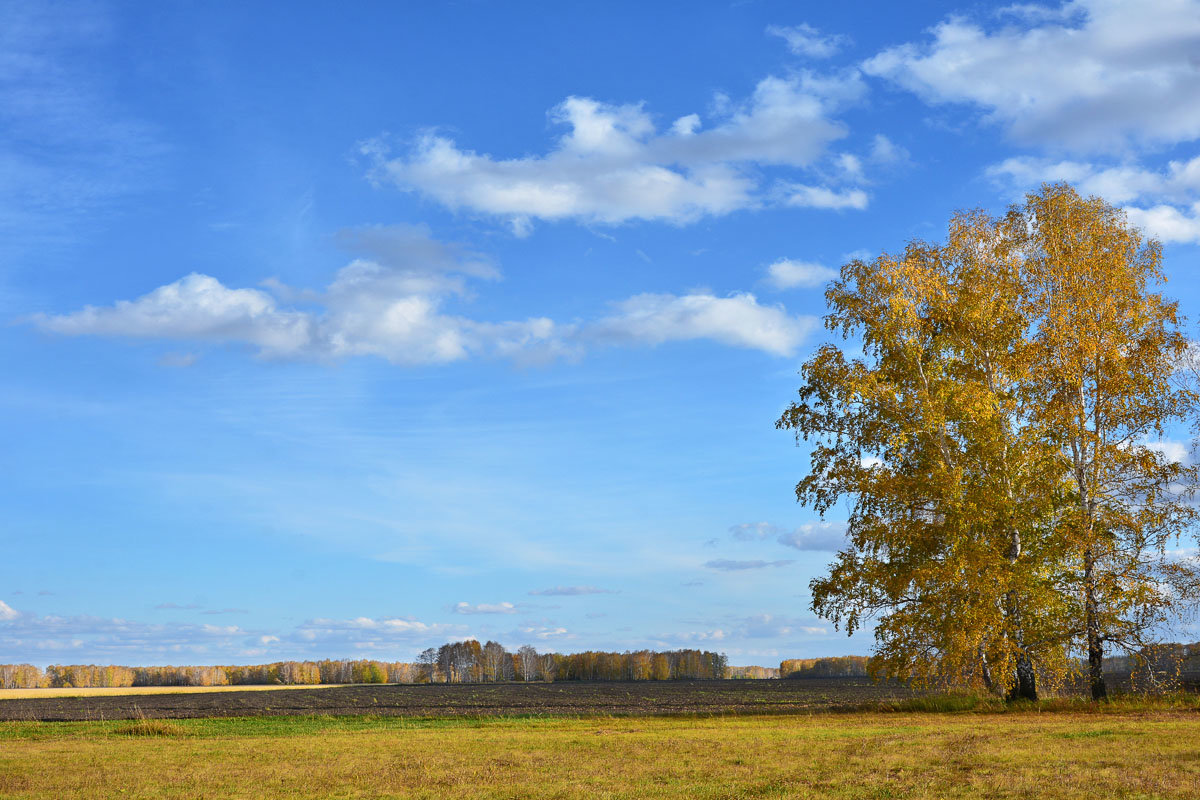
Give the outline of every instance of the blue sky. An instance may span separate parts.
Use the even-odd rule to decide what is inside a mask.
[[[571,3],[319,4],[4,3],[0,47],[0,462],[5,558],[0,563],[0,662],[231,663],[314,657],[409,659],[426,646],[465,636],[556,650],[700,647],[728,652],[732,663],[774,664],[781,658],[868,652],[870,632],[849,639],[809,613],[807,586],[839,545],[844,514],[822,520],[795,504],[791,489],[807,467],[806,452],[772,425],[798,385],[797,368],[822,339],[823,284],[845,260],[939,237],[955,208],[1001,208],[1044,180],[1068,180],[1115,203],[1165,244],[1169,290],[1194,318],[1200,205],[1200,2],[1084,0],[1058,4]]]

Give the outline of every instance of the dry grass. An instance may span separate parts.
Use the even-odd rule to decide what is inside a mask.
[[[113,729],[113,733],[130,736],[182,736],[187,734],[187,730],[182,726],[166,720],[141,718]]]
[[[0,689],[0,701],[7,699],[25,699],[158,694],[181,694],[238,691],[274,691],[279,690],[331,688],[332,685],[240,685],[236,686],[149,686],[98,688],[48,688],[26,689]]]
[[[0,796],[7,798],[381,798],[931,798],[979,796],[999,798],[1179,798],[1200,796],[1200,742],[1195,711],[1030,713],[1006,714],[874,712],[796,716],[446,720],[355,718],[270,718],[185,720],[169,723],[181,733],[167,736],[121,736],[130,723],[0,723]]]

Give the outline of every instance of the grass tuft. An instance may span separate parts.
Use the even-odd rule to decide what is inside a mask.
[[[113,730],[115,734],[130,736],[152,736],[156,737],[169,736],[182,736],[187,735],[187,731],[179,724],[165,720],[140,718]]]

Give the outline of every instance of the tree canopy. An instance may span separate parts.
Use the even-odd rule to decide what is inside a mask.
[[[954,679],[1032,699],[1038,678],[1055,683],[1070,676],[1079,654],[1087,652],[1093,696],[1104,695],[1102,660],[1107,643],[1130,651],[1145,645],[1175,609],[1197,598],[1196,563],[1172,557],[1169,544],[1192,529],[1196,468],[1171,460],[1156,443],[1172,425],[1191,420],[1198,398],[1179,369],[1188,348],[1176,305],[1156,291],[1163,280],[1160,247],[1128,224],[1123,213],[1097,198],[1081,198],[1069,185],[1047,185],[1000,217],[973,210],[953,215],[945,244],[911,241],[902,252],[849,262],[827,290],[826,328],[841,335],[845,346],[825,344],[803,365],[800,394],[776,423],[812,445],[810,471],[796,486],[797,499],[824,515],[843,499],[849,501],[848,545],[812,587],[814,610],[852,632],[870,618],[877,619],[874,670],[917,680]]]

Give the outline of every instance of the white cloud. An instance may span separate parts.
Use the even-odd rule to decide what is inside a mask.
[[[753,294],[739,293],[722,298],[704,292],[680,296],[665,294],[642,294],[616,304],[617,313],[588,326],[588,335],[603,340],[657,344],[669,341],[707,339],[733,346],[755,349],[782,356],[793,354],[817,321],[812,317],[788,315],[782,306],[761,306]]]
[[[802,71],[783,77],[770,76],[760,81],[749,98],[740,104],[718,97],[714,119],[707,125],[698,113],[686,114],[661,131],[643,104],[611,104],[572,95],[550,111],[550,120],[569,129],[546,154],[506,159],[461,148],[455,141],[433,131],[421,135],[408,153],[394,158],[380,140],[365,142],[359,150],[373,162],[372,178],[429,196],[446,206],[495,216],[507,220],[517,235],[528,235],[533,220],[574,220],[587,223],[616,224],[632,220],[654,220],[682,224],[766,203],[759,168],[778,166],[807,168],[825,154],[830,144],[846,135],[846,126],[830,118],[837,109],[860,98],[865,88],[856,70],[831,76]],[[857,202],[849,207],[862,208],[866,201]]]
[[[560,638],[574,638],[565,627],[547,627],[529,626],[518,629],[519,634],[526,636],[531,636],[540,640],[544,640]]]
[[[354,230],[341,238],[366,255],[339,270],[323,291],[296,290],[272,278],[262,282],[266,289],[225,287],[216,277],[194,273],[135,299],[59,315],[35,314],[30,319],[42,329],[65,335],[88,335],[235,343],[253,346],[265,358],[330,360],[372,355],[402,365],[447,363],[475,357],[495,357],[530,362],[576,357],[590,344],[614,342],[655,344],[699,338],[785,356],[793,353],[815,322],[813,318],[789,316],[782,306],[761,306],[752,294],[735,294],[721,298],[703,292],[686,295],[642,294],[615,304],[616,313],[589,324],[561,324],[544,317],[498,322],[481,321],[446,312],[445,305],[468,294],[466,277],[494,279],[499,273],[488,259],[431,239],[425,229],[395,226]]]
[[[867,208],[869,197],[866,192],[860,189],[853,189],[838,191],[826,187],[797,184],[784,184],[783,189],[785,196],[784,201],[788,206],[836,210],[852,209],[863,210]]]
[[[803,551],[837,552],[845,545],[845,523],[823,522],[805,523],[790,531],[767,522],[745,523],[732,526],[729,530],[733,538],[743,541],[760,541],[772,538],[779,543]],[[732,563],[757,563],[761,565],[776,565],[782,562],[728,562]],[[712,561],[706,566],[712,566]]]
[[[122,300],[105,307],[90,306],[73,313],[32,317],[41,328],[65,335],[97,335],[246,344],[256,348],[263,357],[327,360],[369,355],[406,365],[449,362],[481,355],[533,360],[569,355],[563,328],[544,318],[487,323],[447,313],[442,308],[450,298],[466,294],[465,276],[494,280],[499,273],[488,259],[454,245],[435,241],[422,226],[375,226],[342,232],[343,244],[365,255],[342,268],[323,292],[297,291],[275,280],[263,281],[268,290],[228,287],[210,275],[192,274],[131,301]],[[283,305],[288,302],[318,307],[302,309]]]
[[[813,262],[802,261],[784,258],[776,261],[767,267],[767,283],[777,289],[783,290],[795,288],[812,288],[820,286],[838,277],[838,271]]]
[[[1113,151],[1129,144],[1172,144],[1200,138],[1200,4],[1194,0],[1143,0],[1137,3],[1108,0],[1072,0],[1057,9],[1025,5],[1018,24],[1008,24],[988,30],[961,17],[953,17],[934,27],[932,42],[891,47],[865,62],[862,68],[868,74],[886,78],[934,103],[969,103],[984,109],[987,120],[1003,126],[1015,139],[1049,145]]]
[[[1161,440],[1159,441],[1152,441],[1144,443],[1146,448],[1154,452],[1161,454],[1167,461],[1177,463],[1185,463],[1191,451],[1189,446],[1185,443],[1173,440]]]
[[[468,615],[485,614],[513,614],[517,613],[517,608],[513,603],[507,602],[503,602],[494,604],[482,603],[473,605],[464,601],[456,604],[453,609],[455,613]]]
[[[3,601],[0,601],[0,621],[11,621],[16,619],[21,614]]]
[[[1126,209],[1129,218],[1132,223],[1144,229],[1165,243],[1183,243],[1200,244],[1200,201],[1192,204],[1189,211],[1182,211],[1175,207],[1161,204],[1146,209],[1130,208]]]
[[[1064,181],[1074,184],[1083,194],[1100,196],[1112,203],[1120,204],[1151,198],[1183,200],[1200,191],[1200,156],[1187,161],[1169,161],[1163,170],[1156,171],[1132,164],[1103,165],[1095,163],[1067,160],[1056,161],[1048,159],[1023,156],[1010,158],[988,168],[985,174],[1001,183],[1022,189],[1034,187],[1044,182]]]
[[[787,546],[803,551],[836,552],[844,548],[846,526],[842,523],[820,522],[802,524],[791,532],[783,533],[776,538],[778,542]]]
[[[769,25],[765,31],[770,35],[779,37],[785,40],[790,51],[795,54],[817,59],[828,58],[837,53],[846,41],[846,37],[842,35],[826,35],[805,22],[795,26]]]
[[[175,282],[158,288],[134,301],[119,300],[112,306],[101,308],[90,306],[72,314],[38,317],[39,324],[45,329],[67,335],[99,335],[245,342],[258,346],[263,353],[271,355],[287,355],[307,347],[313,338],[312,318],[306,313],[280,310],[269,293],[254,289],[229,289],[210,276],[193,273]]]
[[[869,158],[874,162],[880,164],[891,164],[908,161],[909,156],[908,150],[894,143],[887,137],[878,133],[873,140]]]
[[[1170,161],[1159,171],[1128,163],[1107,165],[1073,160],[1055,160],[1023,156],[1010,158],[988,168],[986,174],[998,183],[1019,192],[1034,188],[1042,183],[1063,181],[1073,183],[1084,195],[1097,195],[1114,204],[1123,204],[1131,222],[1165,243],[1181,243],[1200,242],[1200,203],[1194,199],[1200,194],[1200,157]],[[1128,205],[1137,201],[1141,207]]]

